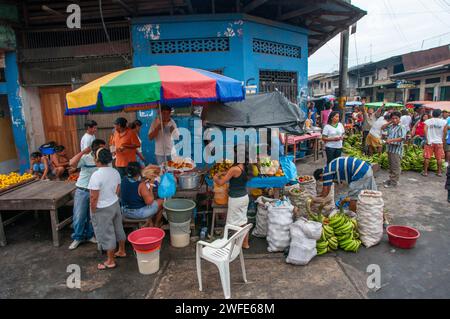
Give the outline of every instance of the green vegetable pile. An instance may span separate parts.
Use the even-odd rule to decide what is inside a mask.
[[[346,138],[343,145],[343,151],[349,156],[358,158],[373,164],[379,164],[384,170],[389,168],[388,156],[385,149],[381,155],[376,154],[371,157],[362,153],[362,139],[361,134],[355,134]],[[423,170],[424,164],[423,149],[416,145],[408,145],[404,144],[404,152],[401,164],[402,171],[415,171],[420,172]],[[437,160],[432,156],[429,166],[429,170],[433,171],[437,171]]]

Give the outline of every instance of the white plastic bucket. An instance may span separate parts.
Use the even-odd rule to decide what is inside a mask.
[[[140,273],[146,275],[153,274],[157,272],[158,272],[160,264],[160,250],[158,247],[158,249],[148,252],[146,252],[136,251],[136,253],[138,264],[139,271]]]
[[[190,242],[190,226],[191,220],[181,223],[176,223],[170,222],[170,232],[171,244],[173,247],[180,248],[188,246]]]

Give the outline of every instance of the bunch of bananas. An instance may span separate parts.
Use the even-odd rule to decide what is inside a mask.
[[[362,153],[361,140],[362,138],[360,134],[354,134],[346,139],[343,145],[343,151],[349,156],[361,159],[372,164],[375,163],[379,164],[384,170],[389,168],[388,154],[384,152],[380,155],[376,154],[370,157]],[[401,163],[401,167],[403,171],[413,171],[422,172],[424,164],[423,148],[416,145],[404,145],[404,152]],[[429,168],[432,172],[437,170],[437,162],[434,156],[430,161]]]
[[[357,231],[357,223],[356,219],[352,219],[345,214],[341,212],[332,216],[329,220],[329,226],[333,228],[335,234],[339,244],[339,247],[345,251],[357,252],[361,245],[361,241],[358,239],[359,235]]]
[[[14,185],[29,179],[33,178],[33,175],[26,173],[22,175],[14,172],[7,175],[3,174],[0,174],[0,189],[3,189]]]
[[[316,247],[318,255],[322,255],[328,252],[337,250],[338,248],[338,240],[336,236],[332,227],[326,224],[322,224],[322,234],[321,238],[317,241]],[[326,219],[324,219],[324,222],[326,222]]]

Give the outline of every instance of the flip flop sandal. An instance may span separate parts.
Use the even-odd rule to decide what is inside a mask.
[[[436,173],[436,176],[441,177],[443,176],[442,172],[441,174]]]
[[[126,258],[127,256],[128,255],[121,256],[123,255],[118,255],[114,254],[114,257],[117,258]]]
[[[98,264],[97,269],[98,270],[103,270],[112,269],[116,268],[117,265],[116,264],[112,265],[109,265],[105,263],[100,263],[102,264]]]
[[[428,174],[426,174],[423,172],[420,174],[425,177],[428,177]]]

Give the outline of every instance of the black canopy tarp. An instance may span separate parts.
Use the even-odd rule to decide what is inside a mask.
[[[209,107],[205,118],[207,126],[216,126],[226,128],[246,128],[250,127],[257,128],[280,128],[280,131],[292,134],[303,134],[303,125],[306,119],[305,113],[295,104],[291,102],[280,92],[274,92],[247,96],[245,100],[240,102],[227,103],[223,105]]]

